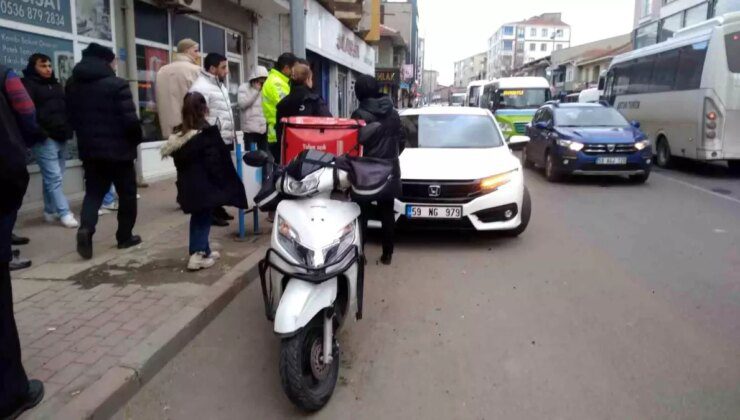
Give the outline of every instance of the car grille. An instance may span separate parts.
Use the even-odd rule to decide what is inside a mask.
[[[626,153],[633,153],[637,151],[634,144],[586,144],[582,152],[589,154],[593,154]]]
[[[527,123],[521,122],[517,123],[515,123],[514,126],[515,132],[519,134],[525,134],[526,130]]]
[[[478,180],[462,181],[424,181],[403,181],[401,201],[409,203],[419,202],[420,203],[467,203],[484,194]]]

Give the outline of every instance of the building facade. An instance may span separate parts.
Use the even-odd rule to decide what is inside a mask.
[[[376,61],[375,76],[381,87],[381,91],[392,98],[394,104],[398,107],[409,94],[408,88],[401,90],[402,75],[402,69],[405,63],[409,48],[404,39],[397,30],[381,24],[380,27],[380,38],[375,46],[377,59]]]
[[[634,49],[640,48],[664,41],[672,37],[675,32],[685,27],[694,25],[710,18],[731,12],[740,10],[740,1],[736,0],[635,0],[635,7],[634,30],[632,36]]]
[[[470,82],[478,80],[485,80],[489,78],[487,72],[487,53],[483,52],[463,59],[454,63],[454,87],[462,88],[467,87]]]
[[[561,20],[561,13],[545,13],[523,21],[504,24],[488,39],[487,62],[487,73],[489,78],[505,77],[511,75],[513,70],[527,63],[540,59],[549,55],[554,51],[570,47],[571,33],[570,26]]]
[[[435,70],[423,70],[422,84],[421,88],[421,92],[424,104],[428,104],[432,103],[434,95],[438,88],[438,84],[439,72]]]

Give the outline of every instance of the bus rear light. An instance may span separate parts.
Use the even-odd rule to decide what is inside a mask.
[[[710,111],[712,112],[707,113],[706,118],[711,121],[715,121],[717,119],[717,115],[714,111]]]
[[[715,130],[717,127],[717,126],[716,122],[712,121],[710,121],[706,123],[706,128],[711,130]]]
[[[705,135],[707,139],[715,139],[716,137],[716,131],[711,130],[707,130],[709,131],[706,131]]]

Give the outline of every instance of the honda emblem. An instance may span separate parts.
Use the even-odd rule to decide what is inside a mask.
[[[441,186],[439,185],[429,185],[428,189],[428,193],[429,197],[439,197],[441,194]]]

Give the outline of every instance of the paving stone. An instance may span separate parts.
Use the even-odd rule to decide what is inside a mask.
[[[119,328],[124,324],[120,322],[110,321],[105,324],[92,333],[93,336],[106,337]]]
[[[139,316],[131,320],[124,324],[120,329],[133,332],[140,330],[143,326],[149,322],[150,318],[148,317],[143,317]]]
[[[118,357],[108,355],[104,355],[87,370],[85,374],[95,377],[99,377],[112,368],[120,361],[120,358]],[[109,348],[105,348],[106,351],[110,350]],[[97,347],[102,349],[102,347]]]
[[[49,346],[44,348],[40,350],[39,355],[45,357],[53,358],[60,354],[71,347],[74,343],[70,341],[64,340],[59,340]]]
[[[43,382],[48,381],[56,372],[52,370],[45,368],[41,368],[34,371],[33,372],[33,378],[31,379],[37,379]]]
[[[52,332],[45,335],[41,338],[29,344],[28,347],[42,349],[46,348],[50,346],[59,341],[63,340],[66,336],[65,334],[61,334],[56,332]]]
[[[93,365],[99,361],[111,348],[99,346],[94,346],[88,350],[77,359],[74,361],[76,362],[88,365]]]
[[[130,302],[120,302],[110,307],[108,311],[112,313],[118,314],[123,312],[130,308],[131,304]]]
[[[108,311],[101,313],[92,319],[88,321],[86,325],[97,328],[99,328],[106,324],[118,315]]]
[[[135,311],[129,309],[117,315],[113,320],[118,322],[122,322],[125,323],[130,321],[136,317],[139,313],[139,311]]]
[[[71,341],[76,342],[92,334],[97,328],[86,326],[80,327],[72,333],[66,336],[66,339]]]
[[[23,361],[23,365],[27,372],[33,372],[41,368],[50,361],[50,358],[43,357],[35,356]]]
[[[124,297],[118,296],[112,296],[98,303],[98,306],[107,308],[111,308],[117,304],[123,301]]]
[[[107,311],[107,308],[101,307],[93,307],[84,313],[78,316],[77,318],[88,321],[92,320],[94,318],[102,313]]]
[[[72,350],[78,352],[83,353],[87,351],[93,347],[101,341],[101,337],[87,336],[81,340],[76,343],[72,348]]]
[[[46,363],[44,365],[45,368],[50,369],[56,371],[60,371],[80,356],[80,354],[72,351],[67,350],[62,353],[52,358]]]
[[[129,336],[129,332],[118,329],[112,333],[101,342],[100,341],[99,345],[108,347],[112,347],[118,344],[122,341]]]
[[[157,299],[153,299],[147,297],[136,303],[132,304],[131,309],[133,309],[143,311],[148,310],[154,306],[157,301]]]
[[[136,303],[140,302],[147,297],[148,293],[146,290],[138,290],[133,294],[125,299],[123,300],[126,302],[131,302]]]
[[[65,385],[69,384],[82,374],[87,367],[87,365],[79,363],[70,363],[51,377],[47,382],[51,382]]]
[[[129,297],[142,288],[138,285],[127,285],[121,289],[116,292],[115,295],[118,296]]]
[[[60,327],[56,328],[56,332],[60,334],[70,334],[85,324],[84,320],[73,318],[65,323]]]

